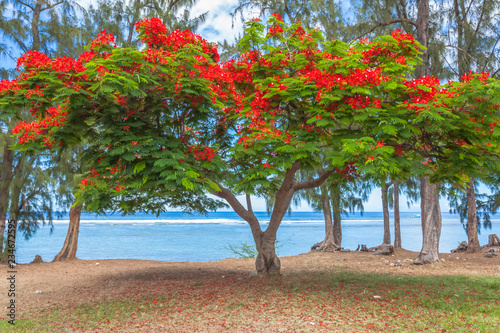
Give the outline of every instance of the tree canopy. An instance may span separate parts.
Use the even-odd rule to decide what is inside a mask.
[[[116,47],[113,35],[103,31],[77,60],[66,57],[51,58],[37,51],[30,51],[17,60],[21,74],[17,79],[0,83],[2,117],[14,116],[21,107],[28,107],[38,120],[19,123],[12,132],[19,135],[19,144],[26,150],[38,150],[76,144],[86,137],[88,144],[84,157],[93,164],[90,173],[81,183],[81,201],[90,203],[87,210],[101,211],[112,208],[127,212],[138,210],[162,212],[166,205],[192,210],[205,211],[221,207],[224,203],[203,195],[211,193],[225,200],[251,225],[255,237],[258,223],[248,206],[246,210],[234,197],[238,194],[255,194],[276,193],[275,207],[271,219],[269,240],[274,241],[276,231],[295,191],[319,186],[335,173],[348,176],[347,170],[378,177],[411,169],[414,174],[431,176],[432,181],[447,181],[465,184],[474,171],[495,166],[499,152],[498,108],[499,84],[485,73],[465,75],[461,81],[441,85],[437,78],[429,76],[411,80],[406,78],[419,63],[419,44],[412,36],[397,30],[390,35],[348,43],[336,40],[326,41],[319,29],[307,29],[299,22],[288,25],[275,13],[264,25],[258,18],[248,22],[240,44],[242,53],[237,60],[220,62],[216,46],[188,31],[169,31],[158,18],[145,19],[136,23],[140,39],[147,47],[140,50],[130,47]],[[299,169],[312,169],[319,165],[324,165],[324,171],[316,178],[297,181],[296,174]]]

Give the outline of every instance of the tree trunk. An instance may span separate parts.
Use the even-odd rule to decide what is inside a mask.
[[[42,10],[42,6],[44,2],[41,0],[37,0],[33,12],[33,16],[31,24],[31,30],[33,41],[31,48],[31,50],[39,51],[40,49],[41,44],[39,30],[39,21]]]
[[[428,47],[429,39],[428,28],[429,30],[429,0],[417,0],[417,41],[423,46],[427,48]],[[429,75],[430,74],[429,65],[429,54],[427,49],[421,51],[423,52],[422,57],[423,64],[416,67],[416,74],[415,72],[417,78]]]
[[[460,80],[467,70],[466,67],[468,67],[465,61],[464,48],[465,50],[464,43],[464,32],[463,19],[461,18],[460,11],[461,6],[459,5],[458,0],[453,1],[455,20],[457,25],[456,27],[457,45],[457,49],[456,51],[457,53],[458,71],[459,78]],[[464,16],[465,18],[465,11]]]
[[[287,211],[294,193],[298,190],[311,188],[320,186],[333,174],[333,170],[326,171],[316,179],[300,182],[294,182],[295,173],[300,169],[300,163],[294,161],[291,167],[287,170],[281,185],[276,194],[276,198],[273,210],[268,227],[264,232],[261,231],[260,224],[252,211],[244,208],[231,191],[216,182],[215,183],[220,189],[211,193],[221,198],[225,199],[239,216],[249,223],[254,239],[257,248],[258,254],[256,261],[256,269],[258,274],[263,275],[278,275],[280,272],[280,261],[275,252],[275,244],[277,231],[283,218]]]
[[[326,185],[322,184],[320,187],[321,193],[322,206],[325,220],[325,237],[323,241],[315,244],[312,246],[311,250],[315,250],[327,252],[333,252],[339,249],[338,245],[334,240],[335,237],[334,232],[334,228],[332,219],[332,215],[330,203],[330,199],[328,193]]]
[[[400,248],[402,247],[401,240],[400,219],[399,202],[399,182],[395,180],[394,185],[394,248]]]
[[[442,222],[439,200],[438,185],[428,183],[429,177],[422,177],[420,181],[421,183],[421,215],[423,238],[423,242],[421,251],[415,263],[418,264],[425,264],[439,262],[439,244]]]
[[[495,234],[492,234],[488,235],[488,244],[487,246],[491,247],[496,246],[500,246],[500,241],[499,237]]]
[[[269,224],[262,237],[260,247],[257,244],[258,255],[256,261],[256,268],[259,275],[279,275],[280,271],[280,261],[275,252],[275,244],[277,231],[286,212],[287,211],[294,193],[295,192],[292,187],[293,183],[293,175],[292,177],[284,180],[282,185],[276,194],[276,200]],[[290,174],[294,175],[296,171],[294,170],[290,170]]]
[[[262,234],[260,241],[260,247],[257,248],[258,252],[258,255],[256,259],[256,270],[259,275],[279,275],[281,266],[280,261],[275,251],[275,244],[276,238],[275,233],[271,232],[266,232],[269,230],[269,226],[267,231]]]
[[[384,183],[381,189],[382,195],[381,194],[382,199],[383,211],[384,225],[384,229],[383,244],[391,244],[390,227],[390,223],[389,212],[387,194],[388,189],[392,184],[392,182],[388,183]]]
[[[341,216],[340,199],[341,201],[340,195],[341,197],[340,190],[340,184],[335,184],[333,188],[333,195],[332,199],[333,209],[333,230],[334,242],[339,248],[341,247],[342,239]]]
[[[2,134],[2,136],[5,136],[3,151],[2,160],[0,164],[0,197],[0,254],[3,254],[4,237],[6,226],[7,213],[9,206],[9,190],[13,175],[13,170],[14,156],[13,151],[9,149],[10,141],[9,133]]]
[[[13,179],[16,179],[11,184],[10,193],[10,197],[9,220],[16,220],[16,233],[17,231],[17,225],[19,217],[26,203],[25,199],[21,197],[24,182],[23,177],[29,177],[29,174],[22,173],[23,167],[26,160],[26,153],[21,153],[19,159],[12,175]],[[15,238],[12,242],[14,249],[16,244]],[[2,257],[6,256],[6,251],[3,251]]]
[[[475,195],[474,182],[471,177],[469,180],[469,187],[467,191],[467,225],[468,243],[467,252],[472,253],[476,252],[480,252],[480,246],[478,237],[477,224],[476,199]]]
[[[52,262],[66,260],[76,259],[76,255],[78,243],[79,228],[81,212],[82,206],[75,206],[70,208],[69,215],[69,226],[66,238],[64,242],[63,246],[61,250],[54,258]]]

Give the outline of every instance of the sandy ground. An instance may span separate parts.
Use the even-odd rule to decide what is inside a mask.
[[[62,308],[100,301],[122,299],[130,292],[151,293],[155,292],[140,286],[159,280],[169,280],[174,284],[180,280],[195,280],[204,278],[254,274],[254,259],[227,259],[227,260],[197,263],[191,262],[170,262],[135,260],[78,260],[48,263],[18,265],[15,269],[16,273],[8,273],[6,266],[2,271],[0,300],[2,304],[7,304],[8,298],[5,291],[9,289],[8,281],[5,277],[15,274],[15,287],[17,310],[21,314],[42,308],[58,306]],[[426,275],[484,275],[500,277],[500,256],[486,259],[482,253],[472,254],[440,254],[441,263],[421,266],[410,265],[411,261],[416,258],[417,253],[399,249],[393,256],[378,256],[365,252],[333,253],[311,252],[295,256],[281,257],[282,271],[283,276],[296,272],[319,271],[336,271],[340,268],[360,272],[374,272],[384,274],[407,276]],[[5,317],[2,312],[0,318]],[[400,262],[400,266],[394,264]]]

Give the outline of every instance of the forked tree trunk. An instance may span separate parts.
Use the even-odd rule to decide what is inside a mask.
[[[402,247],[401,240],[400,219],[399,202],[399,182],[395,181],[394,184],[394,248],[400,248]]]
[[[438,185],[428,183],[429,177],[423,177],[420,179],[421,187],[421,215],[423,238],[423,242],[421,251],[415,263],[418,264],[425,264],[439,262],[439,244],[442,222],[439,200]]]
[[[220,189],[211,193],[226,200],[236,213],[250,225],[258,253],[256,261],[256,270],[259,275],[276,275],[280,274],[281,263],[275,252],[275,244],[277,231],[286,212],[293,196],[296,191],[320,186],[333,174],[333,170],[326,171],[317,178],[301,182],[294,182],[295,173],[300,169],[300,163],[294,161],[291,167],[287,171],[280,187],[276,194],[276,198],[272,214],[267,228],[263,233],[259,222],[249,205],[246,210],[230,190],[225,188],[220,184],[214,182]]]
[[[279,275],[281,266],[280,261],[275,251],[276,234],[281,222],[287,211],[295,191],[293,188],[293,177],[295,174],[296,170],[291,169],[276,194],[276,198],[273,210],[268,227],[263,233],[261,238],[260,245],[256,242],[258,253],[256,261],[256,269],[258,274],[263,275]]]
[[[320,188],[321,192],[321,197],[323,210],[325,221],[325,237],[323,241],[315,244],[312,246],[311,250],[315,250],[327,252],[331,252],[335,251],[339,249],[339,245],[335,242],[334,227],[332,219],[332,215],[329,195],[325,184],[322,184]]]
[[[476,252],[480,252],[480,246],[478,237],[477,226],[477,222],[476,199],[475,195],[474,182],[472,178],[469,181],[469,187],[467,191],[467,225],[468,243],[467,252],[472,253]]]
[[[269,227],[264,233],[263,231],[260,241],[256,242],[258,254],[255,265],[258,274],[263,275],[279,275],[280,273],[281,264],[279,259],[275,251],[275,244],[276,238],[275,233],[269,232]],[[258,242],[261,246],[257,245]]]
[[[384,183],[381,189],[382,195],[381,194],[382,199],[383,211],[384,225],[384,229],[383,244],[387,244],[390,245],[391,243],[390,228],[390,220],[389,215],[388,200],[387,195],[388,189],[392,184],[392,182],[388,183]]]
[[[69,215],[69,225],[67,235],[62,248],[60,252],[55,256],[52,262],[66,260],[76,259],[76,256],[78,244],[79,228],[81,213],[81,206],[75,206],[70,208]]]

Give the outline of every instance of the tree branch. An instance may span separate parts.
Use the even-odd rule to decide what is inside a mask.
[[[250,194],[246,194],[246,198],[247,208],[248,212],[253,213],[252,205],[251,200]]]
[[[230,190],[224,187],[219,183],[213,180],[210,181],[214,182],[220,189],[220,191],[211,191],[211,194],[223,199],[229,204],[238,215],[252,226],[259,225],[259,223],[252,210],[248,210],[244,208],[242,204],[241,204]]]
[[[42,13],[44,11],[52,8],[58,6],[58,5],[63,3],[63,1],[59,1],[61,2],[58,2],[52,5],[46,7],[42,9],[41,10]]]
[[[359,39],[375,30],[380,27],[386,26],[397,23],[406,23],[416,26],[414,27],[418,27],[418,24],[414,21],[408,19],[400,18],[398,19],[394,19],[390,21],[384,22],[380,22],[375,26],[367,32],[360,36],[355,39]]]
[[[19,0],[16,0],[17,2],[29,8],[33,11],[34,11],[34,8],[30,5]]]
[[[296,191],[302,189],[307,189],[320,186],[328,178],[336,171],[333,170],[328,170],[318,177],[318,178],[306,181],[301,182],[297,182],[293,185],[293,189]]]

